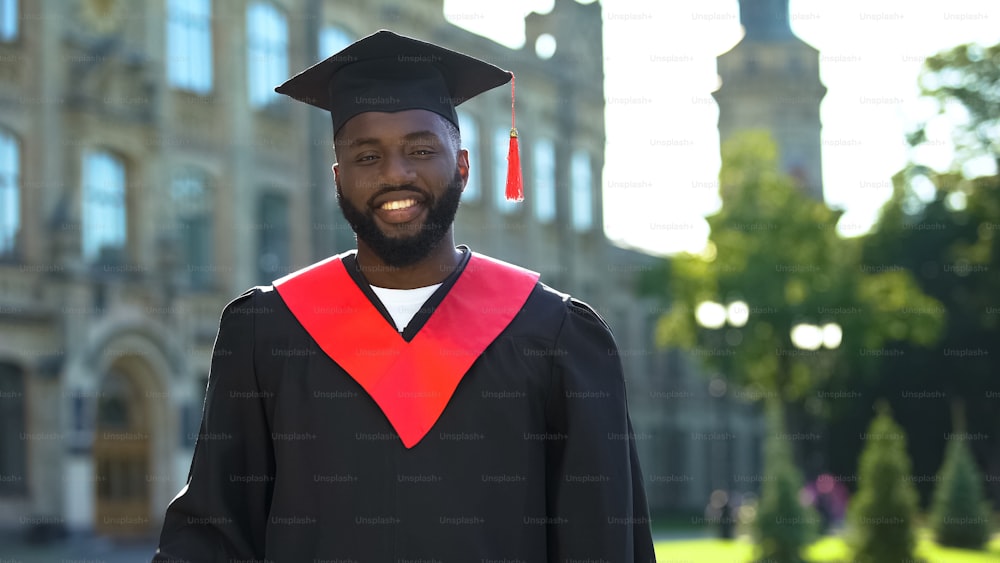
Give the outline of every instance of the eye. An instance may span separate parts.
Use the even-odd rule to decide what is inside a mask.
[[[355,158],[355,162],[362,163],[371,162],[377,159],[377,155],[370,153],[363,153]]]

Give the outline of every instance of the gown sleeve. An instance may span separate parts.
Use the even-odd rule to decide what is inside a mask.
[[[186,485],[168,506],[154,563],[167,562],[262,561],[265,555],[264,537],[274,475],[273,449],[264,404],[267,393],[260,390],[254,369],[254,299],[252,290],[230,303],[223,312],[214,350],[202,421]]]
[[[616,344],[608,327],[592,309],[580,302],[571,301],[553,352],[553,377],[546,406],[548,430],[546,485],[548,520],[548,559],[550,563],[572,560],[648,563],[655,561],[644,483],[627,406],[623,373]]]

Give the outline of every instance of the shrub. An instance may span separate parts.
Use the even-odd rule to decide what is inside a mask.
[[[887,407],[882,405],[865,436],[865,445],[859,460],[858,489],[849,506],[848,515],[850,530],[849,542],[859,563],[882,563],[890,561],[914,560],[916,541],[916,517],[918,513],[918,495],[912,480],[910,459],[906,449],[906,434],[893,420]]]
[[[783,416],[780,407],[770,406],[768,414],[769,431],[765,448],[765,473],[768,477],[762,487],[758,513],[754,523],[758,560],[779,563],[803,563],[802,550],[816,538],[820,520],[815,511],[800,502],[800,492],[803,487],[803,478],[794,464],[784,431]]]
[[[944,461],[940,470],[933,498],[931,516],[931,525],[935,533],[937,542],[943,545],[971,549],[983,549],[989,538],[990,532],[990,510],[988,502],[984,500],[983,481],[966,441],[959,438],[952,438],[948,444]]]

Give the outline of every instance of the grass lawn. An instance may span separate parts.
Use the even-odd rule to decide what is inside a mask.
[[[746,539],[733,540],[697,539],[698,540],[665,541],[655,544],[658,563],[705,562],[723,562],[730,563],[751,562],[753,555],[753,545]],[[989,546],[988,551],[977,551],[945,548],[932,543],[929,530],[921,530],[916,556],[930,563],[1000,563],[1000,535],[994,537]],[[809,547],[806,552],[807,560],[817,563],[833,563],[850,561],[850,552],[842,539],[838,537],[826,536]]]

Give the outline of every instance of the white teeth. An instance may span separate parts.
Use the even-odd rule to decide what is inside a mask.
[[[385,210],[395,210],[407,208],[417,204],[417,201],[414,199],[405,199],[403,200],[397,200],[389,201],[381,205],[381,208]]]

